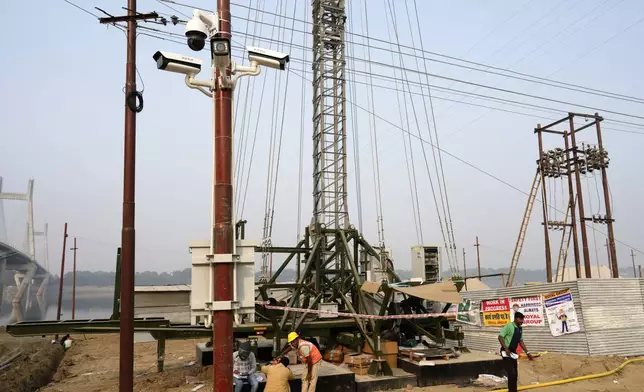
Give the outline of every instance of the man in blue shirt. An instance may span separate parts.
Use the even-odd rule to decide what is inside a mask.
[[[498,339],[501,345],[501,352],[507,373],[508,381],[508,392],[517,392],[517,387],[518,371],[517,362],[518,356],[516,352],[518,347],[520,346],[531,361],[533,357],[527,349],[522,339],[522,325],[524,321],[524,315],[520,312],[516,311],[514,315],[514,321],[505,325],[500,331]]]

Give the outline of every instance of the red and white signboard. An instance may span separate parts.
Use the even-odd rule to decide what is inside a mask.
[[[481,308],[483,315],[483,324],[486,326],[503,326],[510,322],[510,312],[509,301],[506,297],[502,299],[481,301]]]
[[[541,296],[533,296],[529,297],[511,298],[509,303],[510,307],[511,319],[514,320],[514,314],[517,310],[525,316],[523,326],[540,326],[545,325],[544,310],[543,301]]]

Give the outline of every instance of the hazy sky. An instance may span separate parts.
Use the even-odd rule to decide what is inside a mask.
[[[120,241],[122,190],[125,35],[116,28],[102,26],[92,17],[61,0],[4,2],[2,14],[22,17],[7,18],[0,26],[4,55],[0,67],[0,113],[3,120],[0,137],[0,169],[5,191],[25,191],[28,178],[35,178],[35,215],[37,229],[48,221],[50,237],[49,255],[53,272],[59,270],[63,223],[68,222],[70,236],[77,236],[79,269],[114,270],[115,251]],[[644,4],[638,0],[438,2],[417,0],[422,40],[425,50],[625,95],[644,96],[642,41],[644,34]],[[429,84],[555,108],[555,113],[433,90],[436,121],[442,149],[527,192],[532,181],[538,152],[534,126],[565,116],[568,111],[599,112],[606,117],[604,143],[612,159],[609,171],[617,239],[644,251],[641,202],[644,135],[614,130],[644,132],[644,128],[633,128],[607,121],[613,119],[640,123],[644,120],[609,114],[605,110],[644,116],[641,104],[560,89],[427,61],[427,72],[573,103],[567,105],[491,90],[429,76]],[[212,133],[210,100],[198,92],[186,88],[180,75],[157,71],[151,55],[161,49],[198,56],[208,62],[208,52],[193,53],[184,45],[140,34],[138,41],[138,68],[144,84],[145,109],[137,117],[136,227],[137,233],[136,270],[166,271],[190,267],[189,240],[208,238]],[[310,63],[302,80],[302,59],[311,60],[311,38],[296,31],[311,31],[311,25],[270,14],[311,21],[309,2],[271,0],[259,2],[259,8],[271,13],[256,13],[238,5],[233,6],[234,44],[268,47],[291,53],[291,73],[265,69],[257,79],[243,81],[238,88],[236,141],[247,140],[246,154],[237,159],[246,168],[241,180],[249,183],[243,217],[248,220],[247,237],[261,242],[265,205],[271,132],[282,136],[272,243],[285,246],[296,244],[300,131],[303,120],[303,176],[301,226],[310,222],[312,205],[312,141]],[[350,40],[359,43],[347,47],[348,67],[358,70],[357,87],[348,98],[348,131],[350,214],[352,223],[359,226],[355,171],[354,134],[360,154],[362,226],[365,237],[375,246],[377,239],[371,127],[377,134],[386,246],[392,247],[397,268],[410,268],[410,246],[422,242],[415,227],[404,143],[409,138],[401,129],[429,140],[422,97],[374,86],[374,109],[380,120],[351,104],[370,109],[370,92],[363,74],[371,57],[373,73],[401,79],[400,71],[379,64],[400,64],[400,55],[364,47],[367,24],[371,38],[396,42],[391,17],[395,14],[399,43],[420,48],[413,0],[407,0],[412,24],[408,22],[405,0],[394,0],[392,10],[387,1],[369,0],[366,13],[363,1],[349,1]],[[480,237],[482,264],[487,267],[509,266],[527,196],[445,154],[443,160],[457,246],[466,248],[469,268],[475,266],[475,235]],[[427,154],[430,170],[434,170],[430,147],[412,136],[412,151],[419,201],[424,244],[443,245],[422,150]],[[535,206],[521,267],[544,268],[540,205]],[[27,208],[19,202],[3,202],[11,242],[22,244]],[[592,258],[606,264],[605,236],[588,231]],[[77,0],[77,4],[95,13],[94,5],[117,15],[126,2]],[[595,177],[584,181],[587,211],[603,212],[599,207]],[[140,0],[138,10],[183,15],[154,0]],[[562,179],[550,183],[558,209],[564,209]],[[151,28],[183,36],[184,26],[145,24]],[[620,266],[630,266],[629,247],[617,244]],[[424,65],[411,56],[403,56],[404,67],[424,72]],[[419,94],[418,81],[428,82],[416,72],[406,72],[413,91]],[[372,84],[407,89],[405,83],[375,79]],[[190,0],[188,4],[213,9],[217,2]],[[593,143],[596,135],[586,130],[578,139]],[[529,114],[523,115],[473,106],[468,103]],[[559,232],[553,233],[554,259],[559,246]],[[245,32],[275,41],[254,42]],[[258,7],[258,1],[238,0],[233,3]],[[547,149],[561,141],[553,136],[546,139]],[[174,4],[177,10],[190,15],[191,9]],[[140,33],[162,36],[159,32],[140,29]],[[371,41],[370,46],[389,47],[381,42]],[[246,56],[236,48],[237,61]],[[451,61],[428,53],[428,58]],[[183,37],[164,36],[184,43]]]

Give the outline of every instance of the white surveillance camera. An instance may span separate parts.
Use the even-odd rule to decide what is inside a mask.
[[[217,67],[220,68],[226,68],[230,63],[230,58],[231,54],[230,47],[230,39],[223,37],[213,37],[210,42],[211,46],[211,53]]]
[[[289,55],[287,54],[271,50],[254,47],[247,47],[248,54],[248,58],[251,62],[255,62],[259,65],[277,69],[284,70],[286,65],[289,61]]]
[[[205,42],[209,35],[213,35],[217,33],[218,29],[218,13],[207,14],[200,10],[197,9],[193,11],[193,16],[187,24],[185,33],[188,45],[193,51],[201,51],[205,46]]]
[[[166,71],[179,73],[191,76],[193,76],[199,73],[201,69],[202,61],[199,59],[186,56],[179,54],[168,52],[158,51],[153,55],[153,59],[156,61],[158,69]]]

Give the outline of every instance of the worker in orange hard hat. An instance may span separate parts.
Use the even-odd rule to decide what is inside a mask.
[[[302,375],[302,392],[314,392],[316,387],[319,371],[322,361],[322,355],[316,346],[312,343],[299,337],[298,332],[289,332],[287,340],[289,344],[281,354],[280,357],[295,349],[299,358],[306,366]]]

